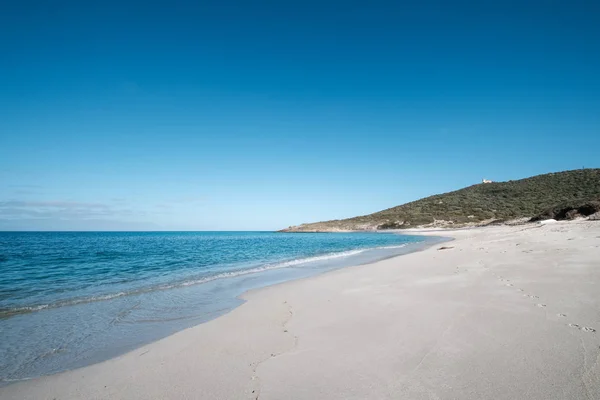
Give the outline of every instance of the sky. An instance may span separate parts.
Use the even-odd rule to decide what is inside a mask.
[[[427,196],[475,184],[484,178],[501,181],[584,167],[600,167],[600,2],[594,1],[317,1],[168,1],[139,2],[23,1],[0,4],[0,230],[272,230],[302,223],[364,215]]]

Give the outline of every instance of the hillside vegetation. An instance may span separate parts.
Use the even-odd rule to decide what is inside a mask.
[[[288,228],[283,231],[296,232],[407,228],[421,226],[471,225],[494,221],[498,222],[524,218],[532,218],[562,204],[577,203],[600,200],[600,169],[583,169],[541,175],[514,181],[479,184],[451,192],[432,196],[371,214],[347,219],[305,224]]]

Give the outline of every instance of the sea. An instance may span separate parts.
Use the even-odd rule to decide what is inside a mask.
[[[223,315],[244,302],[238,297],[246,291],[295,279],[304,278],[339,268],[364,264],[418,250],[442,239],[386,233],[286,233],[264,232],[0,232],[0,385],[84,366],[111,358],[181,330]]]

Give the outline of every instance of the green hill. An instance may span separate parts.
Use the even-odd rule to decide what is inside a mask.
[[[451,192],[432,196],[371,214],[347,219],[305,224],[285,229],[284,231],[296,232],[406,228],[432,224],[436,226],[453,225],[465,225],[496,221],[504,221],[522,218],[531,218],[559,205],[589,201],[600,199],[600,169],[583,169],[541,175],[519,180],[504,182],[482,183]]]

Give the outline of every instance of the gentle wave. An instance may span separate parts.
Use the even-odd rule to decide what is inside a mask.
[[[406,244],[400,244],[402,245],[398,245],[384,246],[377,247],[374,249],[395,249],[402,248],[406,246]]]
[[[189,280],[156,286],[137,289],[125,292],[120,292],[98,296],[71,299],[48,304],[35,305],[4,309],[0,309],[0,318],[4,318],[20,314],[24,314],[49,309],[114,299],[119,297],[135,295],[154,291],[174,289],[180,287],[184,287],[206,283],[214,280],[230,278],[262,272],[275,269],[286,268],[308,263],[352,256],[362,253],[368,250],[379,249],[388,249],[401,248],[406,246],[406,244],[395,246],[385,246],[372,248],[352,250],[291,260],[243,270],[238,270],[220,273],[210,276],[203,277],[198,279]]]

